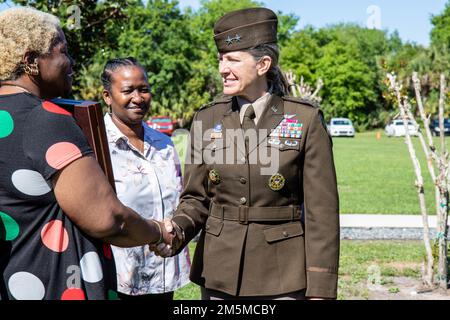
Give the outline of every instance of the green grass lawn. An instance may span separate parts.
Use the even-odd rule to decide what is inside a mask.
[[[357,133],[356,138],[334,138],[334,153],[339,189],[341,213],[393,214],[420,214],[417,193],[415,186],[415,175],[404,138],[387,138],[383,133],[380,140],[376,140],[376,132]],[[420,147],[418,138],[413,138],[416,148],[416,152],[421,161],[423,174],[426,184],[427,207],[430,214],[435,214],[434,197],[434,191],[428,171],[423,153]],[[180,158],[184,160],[186,138],[178,135],[174,144],[181,153]]]
[[[391,277],[407,277],[420,278],[420,271],[421,265],[424,260],[424,246],[422,241],[367,241],[341,240],[340,264],[338,286],[338,299],[367,299],[369,294],[367,286],[368,280],[374,280],[375,270],[379,270],[379,281],[381,285],[389,286],[391,282]]]
[[[338,286],[338,299],[368,299],[367,280],[373,278],[373,270],[379,270],[380,282],[383,285],[389,286],[393,276],[400,276],[418,278],[420,277],[420,266],[423,260],[424,254],[423,243],[420,241],[363,241],[341,240],[340,264]],[[200,291],[198,286],[192,283],[175,292],[175,300],[200,300]],[[195,243],[190,243],[189,247],[192,258],[195,247]]]
[[[355,138],[334,138],[334,153],[340,199],[341,213],[401,214],[420,214],[420,211],[415,183],[416,178],[413,167],[404,138],[389,138],[382,134],[380,140],[376,140],[376,131],[357,134]],[[425,190],[429,214],[435,214],[434,197],[434,190],[426,164],[424,155],[418,138],[413,138],[417,154],[421,163],[422,170],[426,185]]]
[[[200,300],[201,295],[200,292],[200,287],[197,285],[193,283],[189,283],[189,284],[180,289],[175,292],[174,297],[175,300]],[[191,242],[189,244],[189,249],[191,260],[191,262],[194,255],[194,251],[197,243]]]

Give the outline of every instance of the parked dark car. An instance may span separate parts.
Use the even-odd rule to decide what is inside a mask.
[[[435,119],[430,122],[430,129],[432,133],[434,136],[438,136],[440,134],[439,121],[438,119]],[[446,135],[450,135],[450,119],[444,119],[444,134]]]
[[[177,125],[177,121],[170,118],[171,117],[165,116],[154,116],[147,120],[147,124],[152,128],[156,130],[171,136],[174,130],[176,129]]]

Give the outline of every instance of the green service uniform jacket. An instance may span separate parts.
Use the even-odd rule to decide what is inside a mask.
[[[191,269],[191,280],[201,286],[236,296],[258,296],[277,295],[306,289],[306,297],[336,298],[339,254],[339,203],[331,140],[319,109],[299,99],[272,95],[256,127],[266,132],[258,135],[256,144],[249,141],[247,150],[242,133],[236,98],[224,97],[201,109],[194,117],[185,168],[184,186],[179,205],[173,219],[184,230],[186,244],[201,230]],[[279,163],[274,172],[262,174],[261,168],[269,168],[268,160],[259,154],[277,155]],[[297,131],[288,136],[280,130],[287,121],[295,122]]]

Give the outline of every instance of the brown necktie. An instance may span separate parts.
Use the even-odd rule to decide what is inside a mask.
[[[251,105],[249,106],[248,106],[244,114],[243,122],[242,124],[242,128],[246,131],[249,129],[254,129],[256,126],[254,121],[255,115],[256,117],[254,109],[252,105]]]
[[[242,126],[243,131],[244,129],[244,134],[250,129],[254,130],[256,127],[255,123],[253,119],[256,117],[254,109],[252,105],[251,105],[249,106],[248,106],[244,114],[244,116]],[[246,153],[248,154],[250,150],[249,149],[249,139],[248,135],[245,135],[245,143]]]

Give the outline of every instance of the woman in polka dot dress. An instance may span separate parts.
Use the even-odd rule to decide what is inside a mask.
[[[0,281],[0,298],[4,300],[77,299],[107,299],[115,296],[116,284],[116,274],[110,244],[122,247],[130,247],[163,241],[170,243],[171,235],[162,231],[161,223],[150,219],[145,219],[119,201],[97,163],[85,138],[70,113],[47,100],[70,94],[73,61],[68,54],[65,36],[56,17],[30,8],[11,8],[0,13]]]

